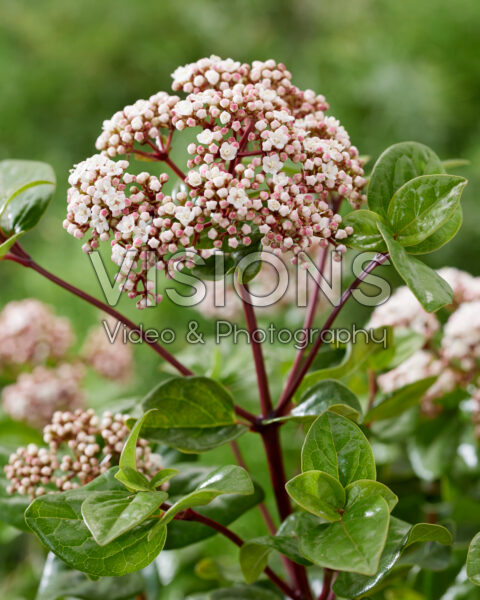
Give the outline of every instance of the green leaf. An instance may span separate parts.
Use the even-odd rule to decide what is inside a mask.
[[[298,564],[308,566],[312,564],[299,553],[298,546],[298,540],[292,536],[282,535],[265,536],[252,539],[248,541],[240,548],[239,557],[240,564],[243,576],[247,583],[252,583],[257,580],[268,564],[268,559],[272,551],[276,551]]]
[[[443,545],[451,545],[453,541],[452,536],[449,530],[442,526],[437,524],[424,523],[420,523],[412,526],[409,532],[406,542],[406,547],[413,545],[411,544],[430,542],[436,542]]]
[[[84,600],[128,600],[141,594],[146,586],[140,573],[134,573],[121,577],[106,577],[94,582],[82,573],[71,569],[56,557],[53,553],[49,553],[47,558],[37,594],[34,600],[62,600],[66,597]]]
[[[97,577],[106,576],[121,576],[141,569],[149,565],[164,547],[166,536],[166,527],[147,521],[124,534],[105,546],[98,545],[83,520],[80,507],[92,492],[114,490],[125,492],[124,487],[114,478],[117,469],[113,468],[80,489],[42,496],[34,500],[25,513],[25,519],[27,524],[49,550],[53,552],[70,567]]]
[[[286,485],[287,492],[294,501],[305,510],[313,514],[321,517],[329,521],[338,521],[341,517],[340,510],[343,509],[346,499],[345,490],[336,478],[322,471],[312,470],[301,474],[288,481]]]
[[[175,469],[170,468],[166,468],[161,470],[157,472],[150,482],[152,487],[155,488],[159,487],[169,481],[179,473],[179,471]]]
[[[161,523],[165,525],[172,521],[175,516],[180,512],[186,509],[207,504],[220,495],[225,494],[232,494],[249,495],[254,493],[254,487],[249,475],[242,467],[230,465],[218,468],[211,473],[206,480],[201,483],[196,490],[174,503],[164,514],[160,520]]]
[[[349,226],[353,227],[354,231],[344,242],[349,247],[365,251],[386,252],[386,245],[377,227],[377,222],[381,221],[381,217],[376,213],[369,210],[353,210],[344,217],[342,224],[343,227]]]
[[[470,581],[476,585],[480,585],[480,533],[477,533],[471,542],[469,548],[468,552],[466,565],[467,571],[467,575]]]
[[[460,204],[448,220],[436,231],[431,235],[419,243],[408,247],[408,253],[416,255],[427,254],[438,250],[451,240],[458,233],[463,221],[463,212]]]
[[[437,380],[438,376],[434,376],[419,380],[401,387],[389,394],[370,409],[363,420],[367,423],[388,419],[398,416],[407,410],[418,404],[426,392],[433,384]]]
[[[397,241],[404,247],[418,244],[434,233],[451,217],[458,206],[462,192],[467,182],[463,177],[443,174],[441,175],[424,175],[410,181],[401,187],[394,195],[388,207],[388,221]]]
[[[339,480],[342,485],[346,487],[350,482],[360,479],[376,479],[375,463],[372,450],[366,438],[358,426],[345,417],[327,411],[313,423],[307,434],[302,450],[302,471],[316,470],[323,471]]]
[[[24,514],[30,503],[29,497],[15,493],[16,494],[9,494],[6,489],[8,485],[8,481],[3,477],[0,480],[0,521],[8,524],[18,529],[25,531],[30,531],[26,523],[25,524]]]
[[[401,555],[402,551],[405,546],[410,528],[409,524],[396,518],[391,517],[386,543],[379,562],[378,570],[372,576],[368,576],[343,572],[339,574],[333,586],[333,590],[339,597],[352,598],[358,598],[366,595],[377,588],[382,580],[386,578],[393,569]]]
[[[380,224],[378,226],[386,242],[391,258],[396,270],[417,298],[427,312],[435,312],[443,306],[453,303],[453,291],[446,281],[441,278],[435,271],[417,259],[408,255],[406,250],[395,240],[391,232],[384,226]]]
[[[142,431],[142,436],[151,441],[164,444],[187,454],[191,453],[194,454],[206,452],[225,444],[233,441],[248,431],[248,427],[241,425],[233,425],[229,426],[202,428],[184,428],[176,429],[144,428]]]
[[[171,379],[162,383],[147,396],[143,403],[145,410],[152,409],[157,409],[155,413],[150,414],[146,423],[149,429],[157,428],[166,429],[189,428],[210,428],[235,424],[235,417],[233,401],[229,392],[219,383],[206,377],[183,377]]]
[[[391,331],[391,327],[381,327],[373,330],[373,338],[369,337],[367,342],[366,336],[362,335],[353,343],[347,344],[346,352],[342,361],[339,365],[306,374],[293,398],[294,402],[298,404],[302,401],[303,395],[318,382],[328,379],[338,380],[356,371],[373,355],[383,350],[380,334],[387,333],[387,336]]]
[[[460,431],[462,426],[458,419],[446,414],[442,419],[438,417],[434,420],[426,420],[420,424],[414,434],[407,440],[407,451],[413,470],[418,477],[427,481],[433,481],[446,473],[450,472],[457,449]]]
[[[377,571],[380,559],[387,537],[390,516],[388,506],[383,497],[379,496],[357,499],[347,508],[340,521],[326,525],[319,526],[300,538],[300,549],[303,555],[317,565],[335,570],[353,572],[368,575],[374,575]]]
[[[471,164],[469,160],[465,159],[455,158],[451,159],[449,159],[442,161],[442,163],[444,167],[447,171],[453,169],[460,167],[468,166]]]
[[[391,146],[383,152],[374,165],[368,189],[368,205],[371,210],[386,218],[389,204],[395,192],[407,182],[421,175],[445,173],[445,170],[439,158],[431,149],[424,145],[416,142],[403,142]]]
[[[119,469],[116,475],[116,479],[123,483],[129,490],[138,491],[150,491],[154,489],[150,482],[143,474],[128,466]]]
[[[39,221],[46,209],[55,189],[56,181],[54,172],[50,165],[41,162],[22,160],[5,160],[0,162],[0,227],[7,234],[13,236],[17,239],[25,232],[33,228]],[[3,244],[2,252],[6,250]]]
[[[225,526],[229,525],[235,521],[242,515],[254,507],[264,499],[264,493],[260,486],[254,482],[254,493],[248,496],[238,495],[230,495],[220,496],[204,507],[200,507],[196,509],[197,512],[218,522]],[[168,525],[168,538],[166,546],[167,550],[182,548],[196,543],[216,535],[216,531],[209,527],[203,524],[191,521],[175,520]]]
[[[398,502],[398,497],[385,485],[379,482],[372,480],[362,479],[364,480],[358,480],[349,484],[345,490],[350,504],[358,500],[381,496],[387,503],[390,513]]]
[[[141,430],[146,420],[156,412],[154,408],[146,412],[135,424],[131,431],[127,440],[124,445],[119,461],[119,465],[121,469],[128,467],[136,471],[136,449]]]
[[[393,338],[386,349],[371,356],[369,360],[369,366],[375,370],[379,370],[392,369],[399,365],[423,347],[425,343],[425,337],[417,332],[406,328],[396,327],[393,331]]]
[[[81,511],[84,521],[97,543],[101,546],[105,546],[120,536],[143,522],[155,512],[169,495],[165,492],[143,491],[136,493],[112,490],[93,492],[88,495],[81,507]]]
[[[294,420],[292,421],[311,423],[321,414],[328,410],[336,413],[355,421],[359,419],[362,409],[359,401],[355,394],[339,381],[327,379],[318,383],[305,391],[301,398],[300,404],[292,409],[289,415],[264,421],[264,423],[280,422]]]
[[[408,547],[422,547],[431,549],[430,544],[452,544],[451,534],[442,526],[423,523],[412,526],[401,520],[391,517],[387,540],[380,561],[378,570],[372,578],[348,573],[340,573],[333,587],[336,594],[341,597],[352,598],[362,597],[381,587],[383,581],[401,564],[413,564],[407,560],[403,561],[405,553]],[[417,544],[412,540],[417,540]]]

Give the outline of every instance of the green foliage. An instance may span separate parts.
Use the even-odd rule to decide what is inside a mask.
[[[0,228],[8,239],[0,244],[0,257],[5,254],[16,240],[36,225],[45,211],[55,190],[56,180],[52,167],[48,164],[34,161],[18,160],[5,160],[0,162]]]

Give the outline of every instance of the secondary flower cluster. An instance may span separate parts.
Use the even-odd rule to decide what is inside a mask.
[[[167,263],[179,253],[194,252],[207,259],[216,248],[228,253],[249,245],[260,235],[263,245],[278,254],[289,253],[294,261],[300,252],[308,250],[316,240],[329,240],[339,258],[346,248],[342,242],[353,231],[350,227],[342,228],[338,207],[344,198],[356,209],[363,201],[364,173],[356,148],[351,145],[348,134],[336,119],[323,113],[329,108],[324,98],[310,90],[302,91],[291,83],[291,75],[284,65],[270,61],[245,64],[213,56],[177,69],[173,75],[173,89],[188,95],[183,99],[161,92],[124,108],[103,124],[103,130],[97,141],[98,154],[77,165],[70,173],[67,216],[63,226],[76,238],[89,237],[83,248],[87,253],[98,247],[100,241],[111,241],[113,261],[121,267],[117,278],[122,288],[143,308],[160,300],[147,276],[149,268],[167,269]],[[183,190],[164,190],[169,174],[130,173],[128,160],[111,160],[121,154],[165,162],[183,182]],[[190,156],[185,174],[169,157],[174,131],[195,129],[195,142],[188,143],[186,150]]]
[[[37,300],[28,299],[7,304],[0,314],[0,323],[4,337],[0,346],[0,370],[7,381],[9,379],[13,382],[3,388],[1,394],[4,411],[13,419],[25,422],[39,429],[49,422],[54,412],[58,410],[73,410],[85,407],[85,396],[82,387],[85,371],[84,365],[88,365],[105,378],[124,382],[131,374],[133,361],[132,348],[118,336],[114,343],[110,342],[103,327],[92,330],[86,340],[79,356],[67,356],[74,338],[72,326],[68,319],[54,315],[48,307]],[[109,326],[112,331],[115,324],[110,321]]]
[[[47,368],[43,366],[38,366],[30,373],[22,373],[14,383],[5,387],[2,391],[3,408],[8,415],[16,420],[27,422],[34,427],[40,428],[49,422],[54,410],[72,410],[83,407],[85,399],[81,386],[84,375],[84,367],[79,363],[71,364],[65,363],[56,368]]]
[[[422,406],[425,413],[432,415],[437,413],[441,408],[434,401],[459,386],[465,389],[472,384],[476,385],[480,370],[480,279],[453,268],[446,268],[437,271],[450,285],[454,293],[454,303],[447,308],[449,315],[444,325],[437,315],[426,313],[408,288],[400,287],[386,303],[376,308],[372,315],[369,325],[375,327],[386,325],[411,329],[422,335],[425,340],[424,348],[418,351],[396,368],[379,376],[378,381],[380,388],[385,392],[391,392],[407,384],[437,374],[438,379],[425,395]],[[480,398],[480,392],[474,388],[473,397]]]
[[[51,359],[55,360],[63,358],[71,346],[74,340],[73,330],[68,319],[54,315],[48,306],[35,299],[26,299],[8,303],[0,313],[0,329],[2,333],[2,338],[0,346],[0,366],[17,366],[27,364],[42,364]]]
[[[92,409],[85,411],[80,410],[55,413],[50,424],[44,428],[44,440],[48,447],[38,447],[35,443],[20,448],[10,456],[5,472],[10,483],[6,490],[11,494],[18,492],[23,495],[28,495],[32,498],[54,491],[66,491],[84,485],[118,463],[121,452],[129,433],[126,423],[127,415],[105,412],[100,419]],[[140,438],[137,445],[137,468],[146,475],[159,467],[159,456],[152,453],[147,441]]]

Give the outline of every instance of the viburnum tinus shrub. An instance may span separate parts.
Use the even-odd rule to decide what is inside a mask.
[[[152,270],[171,274],[183,268],[209,280],[231,276],[241,297],[253,361],[247,362],[241,348],[181,361],[140,329],[143,340],[169,364],[155,388],[127,415],[96,416],[93,412],[56,413],[44,433],[44,444],[20,448],[8,461],[0,504],[1,519],[34,533],[50,551],[40,589],[43,598],[78,597],[167,597],[168,589],[154,588],[151,563],[162,565],[162,551],[188,547],[219,534],[238,547],[238,570],[222,568],[222,559],[195,570],[203,593],[186,590],[182,597],[222,599],[399,599],[477,598],[480,581],[480,541],[475,536],[467,556],[467,545],[479,528],[478,375],[480,339],[478,281],[457,271],[435,272],[416,256],[437,251],[459,231],[462,219],[460,199],[466,180],[446,172],[449,165],[423,144],[405,142],[390,147],[378,158],[369,177],[344,128],[330,115],[324,97],[297,88],[285,67],[272,61],[245,64],[211,57],[175,70],[172,95],[161,92],[124,108],[104,123],[95,154],[71,169],[65,229],[82,242],[85,253],[109,244],[120,287],[142,308],[163,311]],[[286,373],[284,351],[266,363],[250,292],[260,267],[241,268],[244,258],[267,252],[308,268],[311,250],[318,256],[317,284],[331,257],[341,261],[348,247],[371,257],[327,315],[321,329],[304,348],[290,351]],[[42,268],[19,244],[18,239],[38,223],[56,184],[50,166],[29,161],[0,162],[1,256],[33,270],[103,310],[133,330],[136,325],[112,308]],[[364,336],[342,348],[329,346],[324,335],[357,289],[380,264],[392,266],[405,283],[386,304],[375,309],[370,321],[374,332],[383,334],[387,344],[369,343]],[[251,475],[236,440],[257,436],[262,442],[270,479],[263,487]],[[229,443],[239,464],[191,463],[192,458]],[[237,518],[258,506],[266,523],[241,537],[234,531]],[[318,284],[310,297],[303,328],[306,333],[313,327],[320,296]],[[275,515],[263,503],[264,497],[276,503]],[[184,147],[183,164],[171,157]],[[236,366],[226,377],[224,367],[233,359]],[[255,372],[257,391],[250,386],[249,372]]]

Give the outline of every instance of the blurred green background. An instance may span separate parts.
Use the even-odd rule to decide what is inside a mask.
[[[287,64],[297,85],[325,94],[331,106],[330,113],[339,118],[361,153],[375,158],[387,145],[410,138],[430,145],[443,158],[467,158],[471,165],[456,172],[471,179],[464,196],[465,221],[459,236],[433,258],[433,266],[452,265],[480,275],[478,243],[480,212],[477,206],[480,153],[480,7],[477,0],[404,0],[400,2],[365,0],[327,2],[318,0],[184,0],[180,2],[165,0],[80,0],[71,3],[64,0],[0,0],[0,158],[30,158],[52,163],[58,175],[58,191],[40,227],[26,237],[24,245],[41,265],[97,296],[101,293],[87,257],[81,252],[80,244],[63,230],[68,169],[95,152],[94,143],[104,120],[128,103],[170,87],[170,73],[179,65],[213,54],[245,61],[274,58]],[[0,309],[8,300],[35,296],[55,306],[58,313],[71,317],[80,336],[99,318],[95,310],[23,268],[10,263],[1,263]],[[191,310],[175,308],[165,301],[159,308],[138,313],[130,300],[122,298],[119,308],[136,320],[162,327],[176,323],[180,331],[188,319],[199,316]],[[154,382],[159,365],[156,356],[145,348],[136,349],[138,369],[135,393],[144,393]],[[91,402],[97,406],[117,396],[119,389],[95,381],[90,386]],[[3,584],[2,597],[31,597],[33,588]],[[22,549],[16,541],[10,548],[9,560],[15,562]],[[248,451],[255,468],[256,447]],[[227,450],[209,458],[225,460]],[[133,388],[121,390],[123,395],[133,394]],[[10,562],[5,564],[7,582]]]

